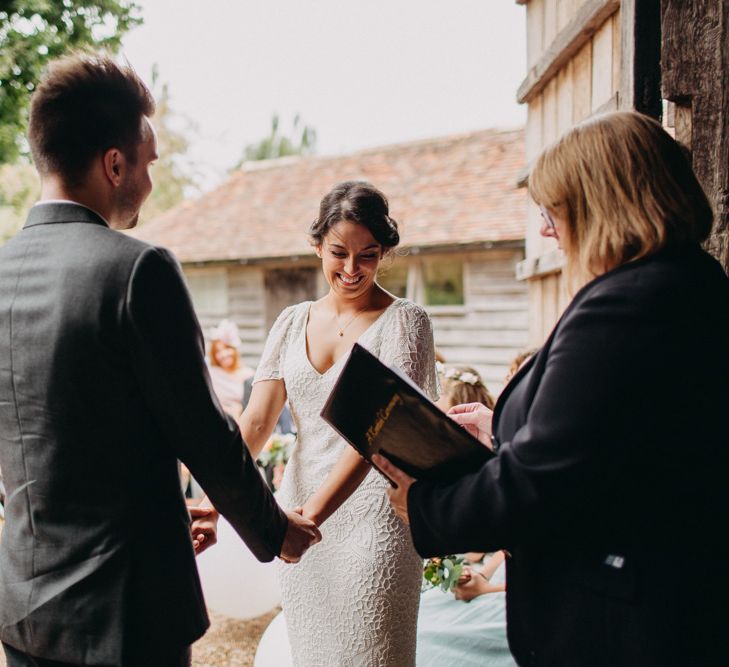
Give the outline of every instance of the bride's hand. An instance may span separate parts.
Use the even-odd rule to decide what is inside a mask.
[[[314,515],[311,511],[307,511],[306,504],[305,502],[304,506],[298,507],[293,508],[292,512],[300,515],[304,518],[315,523],[318,527],[319,524]]]

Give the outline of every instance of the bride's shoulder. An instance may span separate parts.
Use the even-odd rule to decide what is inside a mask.
[[[426,310],[420,305],[410,300],[403,298],[397,298],[391,305],[389,311],[390,311],[389,326],[399,332],[406,331],[419,330],[424,327],[431,328],[431,323],[430,318]]]
[[[271,329],[272,334],[284,334],[302,323],[300,322],[305,318],[311,304],[310,300],[286,307],[281,312],[274,323]]]
[[[425,318],[430,319],[424,307],[406,298],[397,298],[392,304],[392,309],[397,313],[399,317],[410,319],[420,319]]]

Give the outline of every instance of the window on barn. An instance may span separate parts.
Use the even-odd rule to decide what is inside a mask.
[[[463,262],[455,259],[426,259],[422,264],[424,295],[425,306],[451,305],[464,305],[464,299]]]
[[[185,274],[195,310],[199,318],[221,318],[228,315],[228,285],[227,272],[225,268],[203,268],[199,269],[189,268],[185,270]]]
[[[377,282],[387,291],[398,297],[407,297],[408,275],[408,268],[407,264],[392,264],[388,266],[389,260],[385,259],[384,263],[385,265],[378,273]]]

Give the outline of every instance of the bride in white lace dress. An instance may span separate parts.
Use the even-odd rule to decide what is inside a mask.
[[[318,416],[355,340],[388,364],[400,367],[435,400],[438,394],[430,319],[422,308],[407,300],[393,297],[374,282],[382,257],[400,241],[396,223],[389,217],[387,200],[378,190],[364,182],[345,182],[335,187],[321,202],[320,214],[310,231],[330,291],[317,302],[306,302],[284,309],[271,330],[254,381],[250,402],[240,421],[244,437],[254,454],[261,450],[287,398],[298,430],[297,440],[277,498],[284,508],[297,508],[321,527],[322,541],[307,552],[299,564],[279,566],[283,603],[294,664],[300,667],[407,667],[415,664],[416,630],[423,562],[414,550],[408,529],[393,512],[386,496],[387,483]]]

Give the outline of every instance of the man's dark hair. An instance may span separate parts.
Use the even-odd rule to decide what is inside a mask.
[[[78,185],[87,173],[93,159],[111,148],[118,148],[133,164],[137,158],[136,150],[143,137],[142,117],[154,115],[155,103],[150,92],[131,66],[118,64],[107,54],[77,52],[51,62],[32,96],[29,127],[29,140],[34,162],[40,174],[59,174],[68,186]]]

